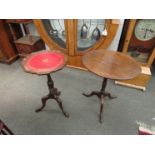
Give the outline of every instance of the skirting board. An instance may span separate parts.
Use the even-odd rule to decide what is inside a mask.
[[[116,79],[115,84],[119,84],[120,85],[129,87],[143,90],[144,92],[146,89],[146,87],[148,83],[150,80],[151,76],[151,72],[149,67],[146,67],[142,66],[141,69],[142,70],[140,75],[132,79],[128,80],[117,80]]]
[[[134,88],[140,89],[144,91],[146,90],[146,87],[142,86],[139,86],[132,84],[119,81],[115,81],[115,85],[116,84],[129,87]]]

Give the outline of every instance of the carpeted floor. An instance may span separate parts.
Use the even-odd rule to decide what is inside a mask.
[[[57,104],[54,100],[48,100],[47,105],[43,111],[39,113],[35,113],[35,109],[41,105],[41,97],[48,93],[48,89],[46,83],[46,77],[31,74],[24,72],[20,64],[20,61],[17,61],[11,65],[0,64],[0,117],[9,127],[15,134],[24,135],[72,135],[70,134],[79,135],[84,135],[88,134],[99,135],[128,135],[137,134],[138,126],[135,121],[139,121],[147,123],[151,125],[155,123],[155,72],[145,92],[140,90],[129,88],[117,85],[115,85],[113,81],[108,81],[107,91],[110,91],[112,94],[117,96],[117,99],[109,100],[108,97],[105,101],[103,124],[98,123],[99,101],[97,97],[86,98],[82,94],[82,92],[89,92],[92,90],[99,90],[101,86],[102,78],[99,77],[91,73],[75,69],[67,68],[53,74],[51,74],[55,83],[55,85],[61,92],[61,96],[65,110],[71,115],[68,119],[63,116]]]

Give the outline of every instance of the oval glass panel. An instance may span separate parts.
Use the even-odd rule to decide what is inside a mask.
[[[102,36],[106,36],[107,35],[106,24],[106,20],[104,19],[78,19],[77,30],[77,50],[79,51],[83,51],[88,49],[94,45]]]
[[[66,48],[66,33],[65,28],[64,19],[43,19],[42,22],[45,29],[47,33],[53,41],[63,48]]]

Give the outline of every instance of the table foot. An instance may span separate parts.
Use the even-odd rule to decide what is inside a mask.
[[[109,99],[113,99],[118,98],[116,96],[112,96],[111,93],[107,92],[103,92],[105,93],[103,94],[105,98],[107,95]]]
[[[49,98],[50,100],[50,95],[48,95],[46,96],[41,99],[42,101],[42,106],[40,108],[36,109],[36,113],[37,112],[43,111],[41,110],[46,106],[46,102]]]
[[[98,91],[93,91],[89,94],[83,93],[83,95],[87,97],[91,97],[91,96],[95,95],[99,97],[100,96],[100,92]]]
[[[99,122],[102,123],[102,117],[104,104],[104,97],[105,96],[101,95],[100,104],[100,111],[99,118]]]
[[[49,73],[47,76],[48,82],[47,80],[47,84],[49,89],[49,94],[44,97],[40,100],[42,100],[42,106],[40,108],[36,109],[36,112],[39,112],[43,110],[43,109],[46,105],[47,100],[50,99],[55,99],[59,106],[59,107],[64,115],[64,116],[68,118],[69,116],[69,114],[68,113],[64,111],[61,99],[59,97],[61,93],[57,88],[54,88],[54,83]]]
[[[83,93],[83,95],[87,97],[92,97],[90,96],[96,95],[100,100],[100,107],[99,118],[99,122],[102,123],[103,108],[104,106],[104,99],[106,96],[110,99],[118,98],[114,96],[113,96],[108,92],[105,91],[105,89],[107,84],[107,80],[105,77],[103,80],[102,87],[100,91],[93,91],[90,93],[89,94]]]
[[[105,92],[97,91],[92,91],[92,92],[88,94],[84,93],[82,93],[83,95],[87,97],[91,97],[91,96],[95,95],[99,98],[101,98],[102,94],[104,98],[105,97],[107,96],[109,99],[113,99],[118,98],[116,96],[112,96],[109,92]]]
[[[54,98],[57,102],[61,110],[64,115],[64,116],[68,118],[69,116],[70,115],[66,112],[65,112],[63,108],[61,99],[57,96],[58,97]]]

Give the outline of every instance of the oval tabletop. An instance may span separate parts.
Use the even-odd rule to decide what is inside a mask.
[[[85,54],[82,59],[83,63],[87,69],[96,74],[105,78],[113,79],[118,80],[124,80],[131,79],[137,76],[141,73],[141,68],[139,64],[132,58],[129,56],[119,52],[114,51],[100,50],[95,50]]]
[[[62,68],[63,68],[67,61],[67,56],[64,54],[58,51],[52,50],[54,51],[42,51],[30,54],[30,55],[23,59],[22,63],[24,68],[27,72],[38,74],[48,74],[52,72],[56,71]]]

